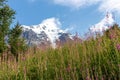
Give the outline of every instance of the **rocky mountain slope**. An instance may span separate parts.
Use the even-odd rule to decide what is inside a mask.
[[[71,35],[64,30],[62,30],[59,28],[61,25],[59,21],[60,20],[58,20],[54,18],[50,18],[46,20],[45,20],[41,23],[37,25],[28,26],[22,25],[23,31],[22,37],[23,36],[25,38],[28,45],[51,45],[52,47],[56,47],[56,41],[60,40],[58,41],[64,41],[64,42],[68,39],[72,39]]]

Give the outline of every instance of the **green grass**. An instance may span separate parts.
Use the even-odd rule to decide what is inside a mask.
[[[115,27],[116,28],[110,29],[111,30],[105,32],[103,36],[96,35],[98,36],[95,38],[89,38],[89,39],[82,42],[72,42],[68,43],[63,46],[59,48],[54,49],[50,48],[43,50],[42,50],[38,48],[31,48],[23,54],[20,54],[19,57],[18,62],[16,62],[14,57],[9,55],[8,60],[1,61],[0,66],[0,80],[120,80],[120,52],[119,48],[120,40],[120,30]],[[109,36],[114,33],[114,37],[113,38],[109,37]]]

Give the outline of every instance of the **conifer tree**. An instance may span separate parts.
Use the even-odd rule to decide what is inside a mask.
[[[19,23],[17,23],[14,28],[10,30],[9,39],[10,50],[12,54],[16,57],[16,61],[18,61],[18,55],[19,53],[23,53],[24,50],[25,52],[26,47],[24,39],[21,37],[22,32],[22,28]]]
[[[10,26],[10,25],[12,22],[12,21],[14,18],[15,11],[10,8],[6,3],[6,0],[0,0],[0,53],[3,53],[7,47],[6,44],[5,38],[8,34]]]

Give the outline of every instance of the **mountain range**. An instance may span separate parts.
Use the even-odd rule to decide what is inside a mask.
[[[77,39],[82,40],[78,37],[77,33],[74,37],[73,35],[69,33],[65,30],[60,29],[61,25],[61,24],[58,19],[54,18],[51,18],[47,19],[43,21],[39,24],[38,25],[34,25],[30,26],[22,25],[23,33],[22,32],[22,37],[25,38],[27,44],[30,45],[42,45],[47,46],[49,45],[53,47],[54,48],[56,47],[58,42],[63,43],[64,43],[69,40],[75,40]],[[90,27],[90,31],[94,33],[95,32],[101,32],[108,29],[115,23],[114,16],[113,17],[112,13],[107,13],[105,17],[98,23]]]
[[[44,21],[37,25],[28,26],[24,25],[22,25],[23,31],[22,35],[25,39],[27,44],[30,45],[51,45],[54,49],[56,46],[56,41],[65,42],[69,39],[71,40],[73,39],[71,34],[67,32],[65,31],[67,30],[64,30],[60,29],[61,24],[60,23],[57,19],[53,18],[51,18],[44,20]]]

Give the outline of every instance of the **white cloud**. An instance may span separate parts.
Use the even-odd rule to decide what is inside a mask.
[[[91,6],[89,5],[100,4],[98,6],[98,10],[102,12],[107,12],[108,11],[112,12],[116,12],[120,13],[120,0],[52,0],[54,3],[60,5],[69,7],[73,9],[78,9],[82,7]]]
[[[120,13],[120,0],[103,0],[99,7],[99,11],[105,12],[108,11],[112,12],[116,12]]]
[[[83,7],[84,6],[88,6],[94,4],[95,4],[101,1],[102,0],[53,0],[55,4],[60,4],[58,5],[66,6],[72,8],[78,8],[76,9]]]

